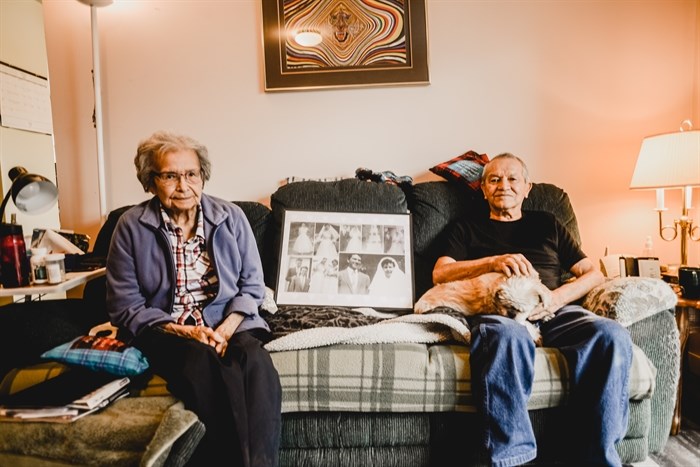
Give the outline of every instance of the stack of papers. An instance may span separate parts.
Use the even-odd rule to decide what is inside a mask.
[[[129,377],[123,377],[123,378],[115,380],[76,400],[68,405],[68,407],[81,410],[88,410],[103,407],[117,398],[119,398],[127,393],[128,388],[127,387],[130,381]]]
[[[91,375],[79,373],[75,375],[70,371],[45,382],[21,391],[2,400],[0,407],[0,420],[7,421],[71,422],[104,408],[113,402],[128,395],[130,379],[126,377],[107,376],[95,373]]]

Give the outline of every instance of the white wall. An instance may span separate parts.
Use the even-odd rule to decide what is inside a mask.
[[[41,2],[34,0],[0,0],[0,61],[29,72],[47,78],[48,67],[42,8]],[[43,134],[1,126],[0,131],[0,160],[1,186],[0,202],[11,185],[7,172],[14,166],[23,166],[31,173],[41,174],[56,183],[56,175],[52,135]],[[10,199],[5,210],[5,220],[9,222],[13,213],[17,214],[17,223],[22,225],[25,236],[30,236],[35,227],[56,229],[60,227],[59,221],[58,204],[39,216],[20,213]]]
[[[133,157],[137,142],[159,128],[188,133],[208,145],[215,169],[206,191],[228,199],[265,201],[287,176],[316,177],[353,176],[357,167],[392,171],[418,180],[437,179],[426,169],[470,149],[494,155],[507,150],[526,158],[535,180],[554,183],[568,190],[577,213],[585,248],[594,259],[605,250],[640,253],[645,236],[652,235],[663,262],[678,262],[679,242],[666,243],[657,238],[653,193],[627,189],[643,136],[677,129],[681,121],[691,117],[699,127],[698,69],[700,0],[598,1],[484,1],[428,0],[430,86],[383,87],[274,93],[264,93],[260,3],[252,0],[160,0],[118,1],[98,11],[101,46],[109,209],[146,198],[134,176]],[[44,0],[63,226],[95,233],[99,224],[94,130],[91,122],[92,108],[89,8],[75,0]],[[690,263],[700,262],[700,243],[691,243]],[[679,214],[679,196],[667,195],[673,213]],[[696,190],[694,205],[700,205],[700,193]]]

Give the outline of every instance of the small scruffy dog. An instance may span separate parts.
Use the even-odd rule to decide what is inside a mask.
[[[428,312],[436,307],[447,307],[458,311],[467,316],[479,314],[495,314],[509,317],[526,326],[536,345],[541,346],[542,338],[538,328],[527,319],[530,314],[538,305],[542,304],[546,307],[551,301],[551,291],[535,276],[514,276],[508,277],[501,273],[487,273],[474,278],[439,284],[428,290],[415,304],[414,311],[419,314]]]

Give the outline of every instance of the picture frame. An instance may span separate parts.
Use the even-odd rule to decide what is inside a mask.
[[[262,0],[263,42],[265,91],[302,90],[322,88],[420,84],[429,84],[427,34],[426,0],[406,0],[399,2],[388,0],[309,0],[302,2],[287,0]],[[301,39],[303,35],[319,40],[319,44],[309,44]]]
[[[414,291],[411,225],[411,214],[382,214],[286,210],[283,219],[278,275],[275,290],[275,300],[278,305],[296,305],[369,307],[378,309],[409,310],[413,308]]]

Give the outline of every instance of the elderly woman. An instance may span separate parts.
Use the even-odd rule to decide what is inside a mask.
[[[253,234],[244,214],[236,205],[203,193],[204,183],[210,178],[211,166],[206,147],[191,138],[164,132],[158,132],[140,143],[134,160],[139,181],[152,198],[132,208],[121,217],[114,234],[107,261],[107,304],[112,323],[120,328],[120,333],[147,356],[152,369],[167,381],[169,391],[183,401],[186,407],[196,413],[205,425],[206,433],[191,461],[192,465],[213,465],[218,462],[239,466],[273,466],[277,464],[281,421],[281,393],[279,377],[263,344],[270,340],[269,328],[257,311],[264,298],[263,270]]]

